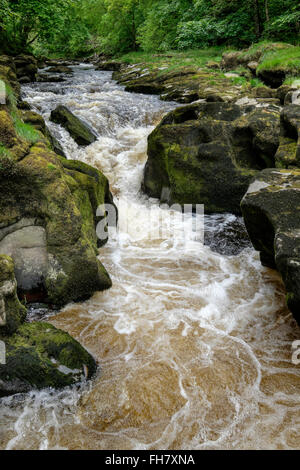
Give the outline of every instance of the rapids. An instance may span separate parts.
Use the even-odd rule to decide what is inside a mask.
[[[242,222],[232,215],[205,217],[206,243],[201,239],[201,233],[192,229],[195,218],[202,228],[203,217],[189,215],[184,218],[143,195],[140,190],[147,149],[147,136],[165,113],[175,107],[175,103],[164,103],[156,97],[127,93],[111,79],[111,72],[96,72],[92,66],[82,65],[73,68],[75,74],[62,83],[38,83],[23,87],[24,98],[42,115],[70,158],[82,160],[102,170],[109,179],[120,213],[120,229],[110,229],[109,243],[100,250],[100,258],[112,277],[113,287],[107,292],[97,293],[87,302],[69,305],[61,311],[50,313],[46,319],[74,336],[92,353],[99,363],[99,372],[91,382],[60,391],[45,390],[0,400],[0,449],[7,449],[272,449],[295,449],[300,447],[300,367],[292,364],[292,342],[300,338],[300,332],[286,306],[283,286],[278,274],[261,266],[258,255],[249,245]],[[66,131],[48,121],[51,111],[59,104],[64,104],[93,127],[98,134],[98,140],[86,149],[79,148]]]

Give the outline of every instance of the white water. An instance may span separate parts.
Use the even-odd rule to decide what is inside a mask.
[[[51,124],[51,129],[63,144],[69,157],[82,160],[102,170],[108,177],[120,207],[127,206],[130,223],[127,231],[111,233],[110,241],[100,252],[100,258],[112,276],[113,287],[110,291],[95,294],[93,298],[82,304],[70,305],[49,321],[66,330],[87,347],[100,363],[99,373],[91,383],[58,392],[47,390],[4,399],[0,403],[0,448],[19,449],[292,449],[300,447],[300,405],[299,401],[300,368],[292,364],[292,342],[300,337],[299,330],[285,306],[283,287],[277,273],[261,267],[257,253],[247,248],[235,256],[220,255],[201,243],[192,232],[183,240],[181,218],[175,212],[171,225],[166,224],[168,212],[155,201],[147,199],[140,191],[143,170],[146,159],[147,136],[164,113],[176,105],[160,102],[157,97],[129,94],[111,80],[111,74],[78,67],[74,77],[64,84],[38,84],[25,88],[26,99],[48,119],[51,110],[61,102],[89,123],[99,134],[98,142],[85,149],[80,149],[63,129]],[[234,216],[208,217],[207,224],[211,245],[229,253],[238,240],[221,240],[238,221]],[[151,237],[160,223],[164,223],[165,237],[155,239]],[[132,237],[139,228],[139,237]],[[186,219],[184,227],[190,226]]]

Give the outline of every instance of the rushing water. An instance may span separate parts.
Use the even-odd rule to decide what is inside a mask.
[[[110,242],[100,251],[100,257],[113,279],[113,289],[103,293],[97,293],[87,302],[69,306],[47,319],[76,337],[97,359],[100,365],[98,375],[89,383],[57,392],[48,390],[2,399],[0,410],[0,448],[17,449],[280,449],[300,447],[300,405],[299,401],[300,367],[292,364],[292,342],[300,338],[300,332],[285,306],[283,287],[277,273],[261,267],[257,253],[249,246],[240,221],[233,216],[211,216],[206,219],[206,244],[201,243],[193,231],[189,232],[191,216],[184,220],[176,212],[168,224],[169,211],[139,192],[146,158],[147,136],[165,112],[173,108],[175,103],[162,103],[157,97],[129,94],[113,82],[109,72],[96,72],[89,66],[74,67],[74,75],[61,84],[35,84],[24,88],[26,99],[48,120],[50,111],[60,104],[65,104],[99,133],[97,142],[85,149],[80,149],[61,127],[50,124],[51,129],[61,142],[69,157],[82,160],[102,170],[108,177],[123,219],[125,207],[128,224],[123,223],[118,231],[111,230]],[[162,224],[165,235],[153,237],[157,227]]]

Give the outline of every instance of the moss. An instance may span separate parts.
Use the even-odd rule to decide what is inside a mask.
[[[5,317],[6,319],[4,325],[0,326],[0,336],[13,334],[25,319],[26,315],[26,310],[17,297],[17,286],[14,273],[14,265],[12,259],[9,257],[4,255],[0,255],[0,298],[4,304]],[[7,287],[9,285],[9,290]]]
[[[64,106],[58,106],[51,114],[51,119],[52,121],[65,127],[77,143],[79,145],[85,146],[95,142],[97,138],[90,128],[72,113]]]
[[[26,391],[35,388],[39,389],[49,387],[59,388],[79,382],[87,370],[89,379],[95,373],[96,367],[95,361],[87,351],[76,341],[68,334],[55,328],[51,325],[46,323],[32,323],[22,325],[12,337],[4,338],[7,354],[6,365],[0,367],[0,382],[3,381],[0,387],[0,395]],[[3,391],[3,382],[6,388]],[[62,368],[63,365],[67,369]]]

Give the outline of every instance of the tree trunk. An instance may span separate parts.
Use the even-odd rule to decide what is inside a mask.
[[[254,13],[255,31],[255,32],[257,39],[259,39],[262,33],[262,27],[260,14],[259,7],[259,0],[253,0]]]
[[[266,22],[269,22],[270,18],[269,13],[269,7],[268,0],[265,0],[265,10],[266,18]]]

